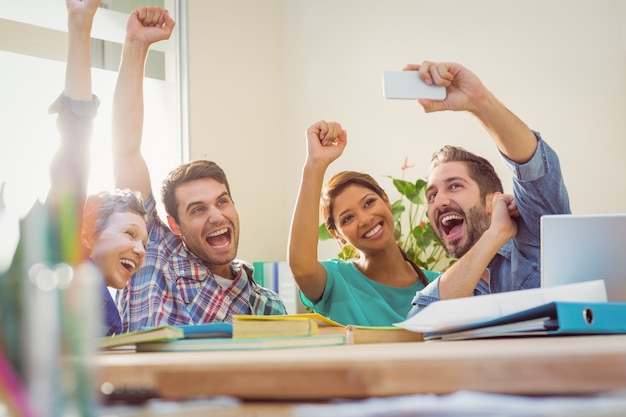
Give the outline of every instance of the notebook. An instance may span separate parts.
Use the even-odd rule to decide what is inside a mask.
[[[541,286],[546,287],[600,279],[605,281],[608,301],[626,302],[626,213],[604,213],[594,214],[544,215],[541,219]]]

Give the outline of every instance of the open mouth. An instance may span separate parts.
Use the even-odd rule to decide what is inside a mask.
[[[440,228],[445,234],[447,236],[455,232],[459,231],[462,226],[464,222],[463,217],[455,213],[449,213],[441,216],[439,220]]]
[[[135,270],[136,266],[135,262],[132,261],[132,260],[124,258],[120,260],[121,265],[131,273]]]
[[[381,231],[382,229],[382,223],[378,223],[376,226],[362,236],[365,238],[369,238],[375,235]]]
[[[230,229],[224,228],[211,233],[207,236],[205,240],[210,246],[214,248],[218,248],[223,247],[229,244],[231,235]]]

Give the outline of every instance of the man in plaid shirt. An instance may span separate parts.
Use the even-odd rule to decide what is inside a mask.
[[[125,332],[163,324],[178,325],[231,321],[234,314],[257,314],[261,315],[286,314],[286,309],[277,294],[254,283],[252,266],[236,258],[239,235],[239,221],[226,176],[220,167],[212,161],[199,160],[181,165],[169,174],[162,187],[161,195],[167,214],[167,226],[160,218],[157,212],[147,165],[141,153],[143,114],[143,78],[146,57],[151,44],[170,37],[175,24],[166,10],[156,7],[142,7],[132,11],[128,19],[126,36],[113,103],[113,155],[116,187],[141,191],[148,214],[147,224],[149,237],[144,265],[131,279],[129,284],[117,298]]]

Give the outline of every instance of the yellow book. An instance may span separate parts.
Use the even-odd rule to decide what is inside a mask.
[[[348,343],[358,344],[367,343],[388,343],[411,342],[423,342],[423,333],[415,332],[394,326],[364,326],[350,325],[346,326]]]
[[[294,336],[306,336],[318,334],[318,325],[315,320],[304,317],[290,317],[284,316],[282,320],[268,319],[276,316],[252,316],[256,319],[247,319],[251,316],[239,316],[235,315],[233,318],[233,333],[232,337],[236,339],[245,338],[277,337]]]
[[[297,336],[324,334],[339,334],[346,335],[346,327],[317,313],[299,313],[301,314],[281,315],[233,315],[233,338],[249,338],[272,337]]]
[[[286,315],[261,316],[257,315],[234,315],[233,320],[233,338],[275,337],[332,334],[340,334],[345,336],[347,344],[407,342],[423,341],[423,334],[394,326],[369,326],[349,325],[345,326],[315,312]]]

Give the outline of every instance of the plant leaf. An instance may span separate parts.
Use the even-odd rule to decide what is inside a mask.
[[[400,179],[394,178],[390,176],[387,176],[392,180],[393,184],[396,188],[402,195],[407,196],[415,192],[415,186],[413,183]]]
[[[347,244],[343,246],[341,251],[338,255],[339,258],[344,260],[347,261],[353,259],[357,259],[359,258],[359,254],[357,250],[352,246],[348,244]]]
[[[426,200],[425,199],[425,195],[426,183],[423,179],[418,179],[415,184],[411,184],[412,188],[411,192],[406,194],[407,198],[414,204],[419,205],[425,204]]]
[[[402,225],[400,219],[399,219],[394,222],[394,237],[396,241],[400,241],[400,240],[402,237]]]
[[[397,200],[397,201],[393,203],[391,209],[393,216],[394,220],[397,221],[399,220],[406,209],[402,201],[403,200]]]
[[[333,239],[333,238],[330,234],[324,222],[319,226],[318,231],[318,238],[321,242],[322,241]]]

